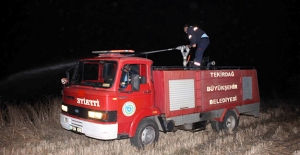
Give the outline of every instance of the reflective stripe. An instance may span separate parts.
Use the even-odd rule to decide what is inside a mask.
[[[205,33],[200,37],[203,38],[207,37],[208,38],[207,34]]]
[[[194,62],[194,65],[198,66],[202,65],[198,62]]]
[[[192,37],[192,35],[189,35],[189,39],[193,38]]]

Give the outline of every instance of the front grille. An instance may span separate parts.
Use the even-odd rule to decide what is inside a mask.
[[[78,121],[71,119],[71,125],[82,128],[83,126],[81,121]]]
[[[61,104],[64,105],[68,107],[68,112],[62,111],[62,113],[71,115],[86,119],[90,119],[95,120],[102,122],[116,122],[117,120],[117,111],[97,111],[100,112],[108,114],[108,119],[106,120],[93,119],[88,117],[88,111],[96,111],[98,110],[89,109],[80,107],[67,104],[63,103]]]

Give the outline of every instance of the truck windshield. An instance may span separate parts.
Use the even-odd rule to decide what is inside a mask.
[[[112,86],[115,80],[115,76],[117,65],[117,63],[113,61],[101,61],[97,60],[99,61],[82,61],[78,62],[77,66],[76,66],[72,77],[71,84],[78,85],[90,86],[94,87],[109,88]]]

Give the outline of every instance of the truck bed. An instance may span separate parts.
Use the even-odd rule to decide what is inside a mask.
[[[255,69],[233,69],[211,70],[195,70],[173,69],[167,69],[163,70],[153,70],[153,77],[155,93],[155,104],[167,117],[171,117],[189,114],[205,112],[220,109],[230,109],[242,107],[248,107],[243,105],[249,105],[259,103],[259,91],[257,79],[257,74]],[[247,112],[246,108],[240,108],[240,111]]]

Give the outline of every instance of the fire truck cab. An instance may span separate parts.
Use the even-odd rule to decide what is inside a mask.
[[[74,68],[67,71],[67,77],[62,79],[64,86],[62,96],[63,100],[61,108],[60,121],[63,128],[69,130],[94,138],[104,140],[130,138],[131,143],[136,147],[140,148],[158,141],[159,135],[159,131],[168,132],[180,129],[194,131],[205,129],[206,124],[210,123],[215,131],[224,130],[231,134],[238,125],[240,114],[252,115],[258,118],[260,101],[256,70],[252,68],[243,69],[239,68],[233,68],[221,69],[216,67],[203,69],[198,68],[176,67],[158,67],[152,66],[153,62],[148,59],[140,57],[129,56],[119,53],[108,52],[92,58],[80,59]]]

